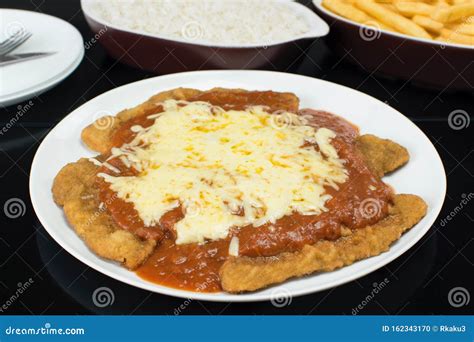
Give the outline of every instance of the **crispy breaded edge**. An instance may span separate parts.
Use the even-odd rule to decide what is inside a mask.
[[[409,154],[406,148],[388,139],[382,139],[374,135],[366,134],[368,135],[363,135],[357,138],[356,142],[356,146],[362,154],[369,169],[379,177],[381,177],[397,169],[406,164],[409,160]]]
[[[106,207],[100,208],[97,190],[94,185],[96,174],[98,167],[88,160],[83,158],[76,162],[64,166],[55,178],[52,191],[55,202],[64,208],[65,215],[70,224],[91,250],[102,257],[123,263],[128,268],[133,270],[141,265],[153,251],[156,244],[153,240],[143,240],[120,228],[115,224],[106,211]],[[381,150],[393,150],[396,143],[381,139],[366,139],[362,136],[358,138],[365,145],[365,149],[372,149],[371,144],[376,144]],[[408,158],[408,154],[400,153],[400,155],[392,156],[393,160],[399,160],[399,165],[403,165],[404,161]]]
[[[116,226],[105,210],[100,209],[93,183],[97,167],[86,159],[82,159],[77,162],[67,165],[58,173],[53,186],[53,195],[57,204],[63,206],[67,219],[91,250],[99,256],[120,262],[130,269],[134,269],[141,265],[154,250],[156,243],[151,240],[142,240]],[[276,266],[284,266],[276,260],[286,261],[296,257],[295,262],[308,251],[317,252],[320,245],[335,245],[334,242],[324,241],[312,246],[307,246],[299,253],[288,253],[267,260],[259,258],[233,258],[226,262],[221,270],[222,284],[225,290],[231,292],[252,291],[295,276],[330,269],[322,267],[306,270],[304,264],[293,266],[293,273],[284,271],[276,274]],[[203,92],[194,89],[180,88],[157,94],[139,106],[121,112],[112,118],[112,124],[104,128],[100,121],[83,129],[82,137],[85,143],[92,149],[106,154],[110,148],[110,139],[114,131],[128,120],[144,114],[150,107],[154,108],[157,103],[169,99],[187,100]],[[379,176],[394,170],[407,162],[409,158],[408,153],[403,147],[391,141],[368,135],[358,137],[357,146],[365,157],[369,167]],[[269,271],[274,277],[258,277],[258,281],[249,277],[241,277],[241,269],[250,266],[259,273]],[[389,217],[375,225],[373,229],[384,221],[401,222],[405,216],[401,212],[397,214],[398,207],[396,203]],[[367,227],[343,239],[352,242],[360,232],[369,231]],[[382,253],[382,248],[375,254],[355,257],[351,262],[348,258],[344,259],[347,264],[359,259]],[[290,105],[298,107],[299,102],[297,97],[289,93],[284,93],[295,99]],[[210,91],[228,91],[230,90],[217,88]],[[333,266],[332,269],[344,266],[344,260],[340,266]],[[233,92],[246,92],[234,88]],[[315,267],[316,259],[309,266]],[[335,242],[341,244],[343,238]],[[351,247],[348,241],[345,248]],[[276,280],[279,276],[283,280]]]
[[[142,240],[131,233],[117,227],[105,209],[106,203],[101,207],[98,200],[98,190],[94,185],[97,170],[97,166],[84,158],[64,166],[55,178],[52,190],[54,199],[57,204],[63,207],[66,218],[70,224],[91,250],[99,256],[119,262],[129,269],[135,269],[144,262],[153,251],[157,243],[152,240]]]
[[[156,104],[169,99],[185,100],[201,93],[199,90],[186,88],[179,88],[159,93],[153,96],[145,102],[130,109],[126,109],[120,112],[115,116],[105,116],[100,118],[82,130],[81,138],[86,145],[88,147],[92,150],[103,154],[107,153],[111,147],[111,138],[114,133],[114,131],[127,121],[135,117],[143,115],[151,109],[156,107]]]
[[[240,292],[253,291],[282,282],[290,278],[299,277],[316,272],[329,271],[348,265],[362,259],[377,255],[389,249],[390,245],[400,238],[401,234],[412,227],[423,218],[426,213],[426,203],[416,195],[395,195],[394,204],[390,209],[389,216],[374,225],[357,230],[344,237],[334,241],[321,241],[313,245],[307,245],[301,251],[294,253],[284,253],[275,257],[260,258],[240,257],[233,257],[224,263],[220,271],[221,283],[224,290],[228,292]],[[356,145],[366,161],[370,170],[380,177],[399,168],[408,162],[409,158],[408,150],[394,142],[387,139],[382,139],[372,135],[364,135],[357,138]]]
[[[63,207],[66,217],[70,224],[91,250],[102,257],[123,263],[128,269],[135,269],[141,265],[155,249],[156,242],[152,240],[143,240],[117,226],[106,212],[105,207],[101,208],[94,183],[98,167],[86,159],[81,159],[75,163],[71,163],[63,167],[55,178],[52,190],[54,199],[57,204]],[[111,149],[110,141],[114,131],[129,120],[146,113],[151,109],[156,108],[156,104],[169,99],[186,100],[205,93],[196,89],[178,88],[156,94],[145,102],[133,108],[122,111],[114,117],[110,116],[100,118],[82,131],[82,139],[88,147],[102,154],[107,153]],[[298,110],[299,100],[293,93],[278,93],[287,103],[288,109]],[[236,89],[213,88],[208,92],[231,92],[235,94],[244,93],[248,90]]]
[[[419,222],[426,213],[427,207],[425,202],[417,196],[401,194],[394,197],[394,204],[390,209],[390,214],[386,218],[371,226],[356,230],[349,235],[334,241],[321,241],[313,245],[306,245],[301,251],[294,253],[284,253],[276,257],[257,258],[239,257],[234,257],[225,262],[220,271],[221,283],[224,290],[228,292],[237,293],[257,290],[275,284],[280,283],[288,279],[302,276],[317,272],[330,271],[349,265],[359,260],[378,255],[388,250],[391,244],[400,238],[403,233]]]
[[[334,241],[321,241],[313,245],[307,245],[301,251],[293,253],[284,253],[275,257],[262,257],[258,258],[242,257],[233,257],[226,261],[220,269],[221,285],[225,291],[238,293],[257,290],[295,277],[299,277],[316,272],[329,271],[348,265],[362,259],[377,255],[389,249],[390,245],[400,238],[401,234],[419,222],[426,213],[426,203],[416,195],[395,195],[394,204],[390,209],[389,216],[374,225],[353,231],[349,235]],[[399,168],[408,162],[409,158],[408,150],[394,142],[387,139],[382,139],[372,135],[364,135],[357,138],[356,145],[363,156],[370,170],[380,177]]]
[[[143,115],[156,107],[158,103],[162,102],[169,99],[182,100],[187,100],[202,94],[209,92],[222,92],[238,94],[248,92],[248,90],[240,89],[235,89],[215,88],[205,91],[189,88],[178,88],[158,93],[145,102],[130,109],[123,110],[115,116],[105,116],[98,119],[84,129],[81,134],[82,141],[92,150],[104,154],[108,152],[111,148],[111,138],[116,130],[127,121],[133,118]],[[297,96],[291,93],[279,93],[284,100],[286,110],[297,111],[299,106],[299,100]]]

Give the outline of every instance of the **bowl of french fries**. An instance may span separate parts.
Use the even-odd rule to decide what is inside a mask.
[[[393,78],[402,79],[418,84],[439,89],[459,89],[472,91],[474,87],[474,0],[313,0],[316,10],[328,23],[331,31],[327,39],[328,43],[335,51],[361,67],[368,72],[380,74]]]

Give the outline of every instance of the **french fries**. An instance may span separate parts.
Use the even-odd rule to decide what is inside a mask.
[[[447,29],[443,29],[441,33],[441,37],[445,38],[445,41],[457,43],[470,45],[474,45],[474,36],[471,36],[458,33]]]
[[[440,9],[436,11],[431,15],[433,19],[443,23],[452,22],[474,15],[474,3],[468,3],[466,4],[462,4]]]
[[[372,20],[368,15],[361,11],[356,8],[349,2],[345,3],[341,0],[324,0],[324,6],[330,10],[348,19],[361,23],[366,22]]]
[[[415,23],[419,25],[428,31],[437,34],[441,34],[444,25],[443,24],[436,21],[427,16],[419,15],[415,15],[411,18]]]
[[[360,9],[366,12],[370,15],[392,27],[393,27],[398,31],[402,33],[422,38],[430,39],[431,37],[423,28],[416,24],[412,21],[398,14],[393,12],[386,8],[376,3],[372,0],[356,0],[356,6]]]
[[[474,45],[474,0],[323,0],[322,5],[329,10],[343,17],[361,24],[375,27],[382,30],[396,32],[416,37],[457,44]]]
[[[407,17],[411,17],[415,15],[420,15],[429,16],[435,11],[436,7],[432,5],[427,4],[423,2],[396,1],[394,4],[396,9],[403,15]]]
[[[453,24],[447,25],[447,28],[451,30],[461,34],[470,35],[474,36],[474,22],[470,23]]]

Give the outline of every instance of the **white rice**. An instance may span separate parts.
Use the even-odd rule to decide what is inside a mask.
[[[92,13],[106,23],[119,27],[151,34],[164,38],[179,39],[197,43],[231,44],[235,45],[256,44],[266,45],[293,39],[309,31],[309,26],[306,19],[288,8],[288,4],[270,0],[110,0],[108,1],[94,1],[91,6]]]

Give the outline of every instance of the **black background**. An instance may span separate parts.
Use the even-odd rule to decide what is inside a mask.
[[[419,88],[401,81],[386,80],[368,73],[350,64],[350,56],[341,57],[333,55],[322,41],[315,41],[303,61],[288,72],[320,78],[357,89],[384,101],[406,115],[422,129],[436,147],[445,165],[448,181],[448,193],[440,217],[428,233],[416,245],[395,261],[365,277],[330,290],[292,299],[290,303],[279,309],[269,302],[253,303],[214,303],[199,301],[188,301],[152,293],[123,284],[99,273],[81,263],[56,244],[41,226],[30,203],[28,185],[31,161],[42,138],[67,114],[93,97],[121,85],[153,76],[149,73],[127,67],[109,58],[98,43],[87,49],[85,58],[73,74],[53,89],[33,99],[34,105],[7,133],[0,137],[0,206],[11,198],[18,198],[26,202],[26,213],[19,218],[11,219],[0,212],[0,306],[15,292],[18,285],[31,279],[35,282],[2,313],[9,314],[174,314],[181,305],[180,314],[349,314],[372,290],[373,284],[388,279],[388,285],[361,310],[359,314],[472,314],[472,302],[459,308],[451,306],[448,301],[448,292],[455,287],[463,287],[472,295],[474,204],[470,203],[445,226],[440,226],[441,218],[449,214],[467,194],[474,192],[474,123],[460,130],[451,129],[446,118],[453,110],[463,110],[471,115],[474,111],[473,92],[457,93]],[[43,0],[2,0],[1,7],[34,10],[63,18],[80,30],[86,43],[92,36],[79,7],[79,1]],[[103,286],[110,288],[115,294],[115,303],[104,308],[96,307],[92,301],[92,291]],[[2,128],[17,112],[16,105],[0,109],[0,121]],[[431,179],[433,186],[437,186],[437,179]]]

